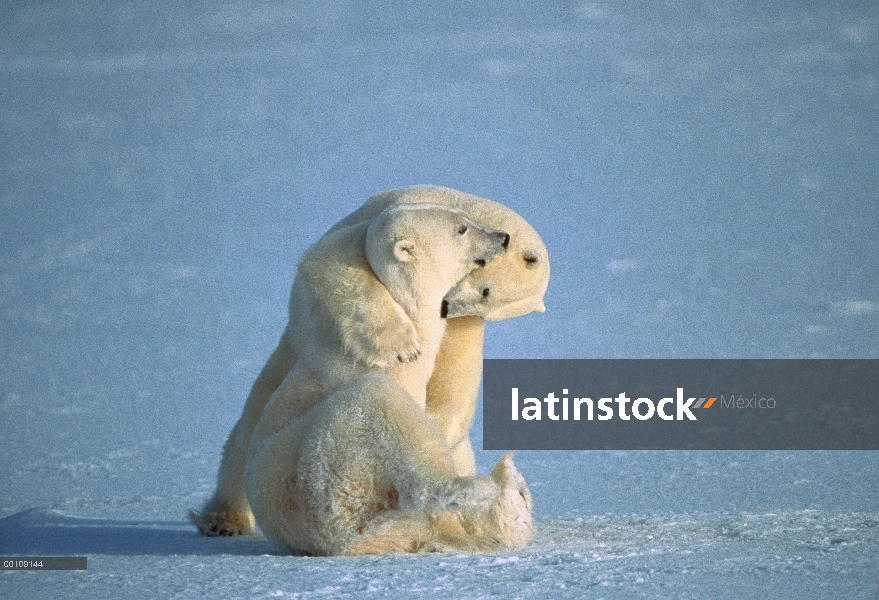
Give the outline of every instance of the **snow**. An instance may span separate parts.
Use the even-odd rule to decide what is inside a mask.
[[[485,356],[496,358],[879,358],[879,130],[879,19],[871,3],[744,4],[671,2],[374,3],[8,3],[0,12],[0,534],[0,555],[88,555],[87,572],[0,572],[5,597],[573,597],[848,597],[874,597],[879,590],[879,456],[874,452],[520,452],[516,458],[533,492],[539,533],[527,549],[499,554],[320,558],[283,556],[263,538],[224,540],[199,538],[184,516],[211,493],[222,446],[251,384],[281,333],[297,257],[331,225],[377,191],[418,183],[445,185],[503,202],[527,217],[548,243],[553,269],[545,313],[488,325]],[[477,451],[479,467],[486,473],[501,453]],[[481,446],[479,418],[472,439]]]

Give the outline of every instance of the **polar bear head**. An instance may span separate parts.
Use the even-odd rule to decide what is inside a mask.
[[[365,205],[335,225],[333,230],[372,220],[388,207],[423,203],[438,204],[462,210],[468,218],[487,227],[505,231],[511,235],[508,250],[488,263],[484,269],[475,270],[462,280],[446,297],[448,317],[471,315],[482,317],[492,322],[545,310],[543,299],[549,282],[550,268],[547,250],[538,233],[519,214],[500,203],[445,187],[422,185],[389,190],[373,196]]]
[[[510,240],[507,251],[488,262],[484,269],[474,270],[458,283],[445,297],[449,317],[470,315],[482,317],[489,321],[496,321],[545,310],[543,299],[549,282],[550,266],[547,250],[540,236],[528,222],[513,210],[496,202],[444,188],[413,188],[430,197],[439,195],[452,201],[472,219],[487,226],[509,232]]]
[[[436,316],[444,316],[443,296],[465,276],[472,271],[483,268],[493,259],[502,254],[509,243],[511,237],[506,232],[489,228],[472,220],[460,209],[433,203],[416,203],[391,206],[375,218],[367,229],[365,245],[366,258],[377,277],[412,318],[424,310],[435,311]]]
[[[462,279],[444,298],[448,317],[471,315],[480,316],[489,321],[496,321],[523,315],[532,312],[545,312],[543,298],[549,282],[549,261],[546,249],[540,237],[525,220],[507,209],[510,214],[498,221],[488,221],[494,223],[502,223],[510,230],[510,242],[506,252],[489,262],[484,269],[475,270]]]

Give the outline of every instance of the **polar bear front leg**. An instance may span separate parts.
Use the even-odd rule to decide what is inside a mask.
[[[483,346],[485,322],[481,317],[457,317],[448,320],[433,372],[427,386],[426,410],[448,443],[457,475],[463,476],[476,474],[476,465],[469,434],[477,404],[478,393],[482,372]]]
[[[357,289],[336,317],[344,347],[358,360],[371,367],[386,369],[398,362],[410,362],[416,360],[421,353],[420,340],[414,325],[403,309],[390,295],[386,287],[369,273],[356,273],[354,277],[349,281],[349,285],[356,285]]]
[[[271,396],[280,385],[297,360],[297,355],[285,330],[278,345],[257,378],[246,401],[242,414],[226,442],[218,475],[218,484],[213,496],[199,513],[190,510],[190,518],[202,534],[209,536],[225,536],[246,535],[254,533],[254,520],[246,497],[244,485],[244,471],[250,443],[255,429]]]
[[[368,366],[384,369],[399,362],[410,362],[416,360],[421,352],[420,338],[411,319],[373,272],[365,257],[360,255],[345,264],[334,260],[331,253],[321,254],[316,250],[322,249],[320,243],[304,257],[298,269],[307,284],[308,295],[294,298],[295,303],[310,300],[326,322],[334,324],[346,351],[356,360]],[[312,307],[301,307],[291,304],[291,314]]]

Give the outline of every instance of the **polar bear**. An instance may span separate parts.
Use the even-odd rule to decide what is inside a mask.
[[[497,321],[545,310],[543,299],[549,282],[550,266],[547,250],[539,235],[530,224],[514,211],[497,202],[451,189],[437,186],[414,186],[384,192],[373,196],[359,209],[336,224],[330,231],[370,220],[391,206],[426,202],[456,207],[473,220],[486,226],[506,231],[511,235],[508,250],[484,268],[473,271],[445,296],[448,322],[434,372],[427,386],[427,412],[434,420],[452,449],[456,470],[461,475],[475,475],[476,463],[469,436],[481,380],[485,321]],[[417,339],[397,325],[390,301],[386,294],[368,285],[368,277],[352,274],[345,280],[346,293],[359,298],[361,303],[372,308],[365,314],[334,310],[331,318],[343,332],[346,343],[353,355],[367,362],[377,363],[407,356],[417,344]],[[319,280],[312,292],[316,298],[325,297],[344,282],[330,270],[328,276]],[[383,336],[372,335],[377,331],[386,332]]]
[[[191,513],[193,520],[204,535],[235,535],[252,533],[254,523],[244,491],[244,470],[250,439],[270,397],[281,385],[315,335],[340,335],[351,361],[381,367],[397,362],[417,360],[421,351],[420,340],[412,322],[370,270],[363,257],[340,260],[334,253],[325,251],[323,239],[304,255],[290,294],[289,321],[278,344],[251,389],[240,418],[225,445],[215,493],[199,514]],[[474,415],[481,372],[485,320],[498,320],[544,310],[543,299],[549,277],[549,261],[545,246],[536,231],[518,214],[496,202],[447,188],[432,186],[417,186],[384,192],[369,199],[362,207],[335,225],[324,238],[332,238],[338,231],[369,223],[389,207],[425,203],[459,208],[474,221],[510,233],[509,249],[484,267],[471,272],[446,297],[446,329],[426,391],[426,408],[450,446],[458,475],[473,475],[477,471],[468,432]]]
[[[400,361],[382,369],[351,361],[340,338],[318,331],[267,405],[251,439],[245,473],[246,496],[262,532],[284,548],[316,554],[362,554],[394,551],[471,550],[520,546],[531,536],[530,495],[510,456],[503,459],[490,477],[458,477],[448,444],[425,411],[426,389],[444,333],[443,296],[476,265],[484,265],[508,245],[509,235],[473,224],[456,208],[424,203],[392,206],[370,222],[340,229],[318,244],[338,256],[351,256],[351,249],[365,248],[365,257],[374,274],[415,327],[422,351],[418,361]]]

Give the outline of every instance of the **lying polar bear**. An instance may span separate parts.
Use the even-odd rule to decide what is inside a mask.
[[[324,555],[381,553],[394,551],[473,550],[512,547],[524,544],[531,536],[530,496],[524,481],[507,455],[489,477],[457,477],[449,445],[425,411],[426,389],[444,333],[443,296],[477,265],[485,265],[508,246],[507,233],[486,229],[466,218],[461,210],[441,205],[421,203],[390,207],[370,222],[339,229],[317,244],[322,251],[338,257],[355,255],[362,247],[371,270],[411,321],[420,340],[421,354],[417,361],[401,361],[382,369],[351,362],[342,343],[318,330],[268,404],[252,436],[245,472],[246,495],[258,525],[265,535],[286,549]]]
[[[244,490],[244,469],[251,437],[269,399],[292,370],[302,352],[317,335],[337,337],[348,351],[349,361],[383,368],[395,362],[417,360],[422,345],[411,319],[372,273],[364,256],[341,258],[323,249],[323,239],[303,256],[289,300],[289,322],[279,343],[251,389],[241,417],[226,442],[216,490],[200,514],[192,513],[193,521],[205,535],[233,535],[253,533],[253,519]],[[426,409],[452,450],[453,462],[458,475],[476,474],[475,460],[469,437],[480,382],[485,321],[505,319],[535,311],[543,312],[543,298],[549,278],[549,259],[544,245],[538,234],[521,216],[500,204],[451,189],[432,186],[418,186],[379,193],[329,231],[325,239],[347,227],[370,222],[389,207],[425,203],[456,207],[477,223],[510,233],[509,249],[482,268],[471,272],[446,296],[448,321],[426,390]]]

